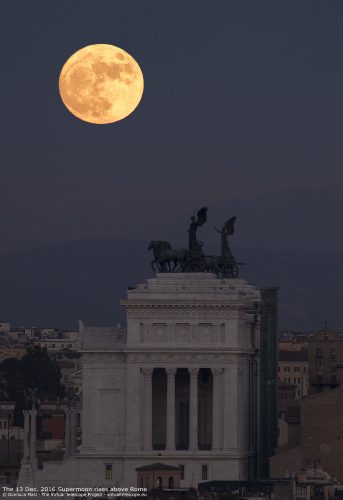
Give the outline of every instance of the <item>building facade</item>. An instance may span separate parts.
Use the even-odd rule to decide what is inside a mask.
[[[208,273],[162,273],[133,289],[128,290],[126,299],[121,302],[127,312],[127,333],[111,328],[82,328],[83,385],[82,396],[82,445],[60,464],[46,463],[42,470],[34,471],[34,485],[106,486],[112,484],[128,486],[136,486],[136,469],[158,462],[182,469],[182,487],[196,486],[200,481],[229,479],[236,480],[256,477],[259,450],[264,446],[260,423],[260,308],[261,292],[241,279],[219,279]],[[267,306],[264,316],[269,325],[269,335],[273,333]],[[276,390],[276,362],[273,372]],[[267,369],[264,377],[271,376]]]
[[[294,397],[297,399],[308,395],[309,381],[309,369],[308,350],[304,349],[300,350],[295,350],[291,351],[287,350],[279,350],[278,372],[278,376],[280,383],[287,384],[291,384],[295,386],[295,392]]]
[[[335,389],[310,395],[300,400],[300,413],[298,439],[288,443],[288,447],[280,448],[279,453],[270,458],[271,468],[271,477],[278,478],[299,474],[303,468],[311,462],[321,466],[330,475],[343,481],[343,449],[342,445],[343,435],[343,423],[342,419],[343,405],[343,386],[335,388]]]
[[[325,325],[323,329],[316,333],[309,341],[309,394],[327,391],[336,387],[340,384],[337,376],[337,364],[343,360],[343,336],[331,330]]]

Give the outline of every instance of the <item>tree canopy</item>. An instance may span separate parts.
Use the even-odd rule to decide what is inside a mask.
[[[4,401],[14,401],[16,404],[15,419],[18,424],[22,422],[21,414],[23,409],[31,407],[33,401],[38,399],[43,400],[54,400],[59,397],[63,397],[65,392],[61,382],[61,374],[60,369],[56,361],[50,358],[46,349],[37,346],[28,349],[27,353],[20,360],[13,358],[9,358],[0,363],[0,398]]]

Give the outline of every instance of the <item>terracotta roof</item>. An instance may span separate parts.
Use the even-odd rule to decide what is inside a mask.
[[[146,465],[148,466],[137,467],[136,470],[176,470],[180,470],[180,468],[176,466],[171,466],[166,464],[160,463],[153,463],[155,464]]]

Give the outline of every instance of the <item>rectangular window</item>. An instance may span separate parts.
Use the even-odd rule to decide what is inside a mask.
[[[207,480],[208,478],[208,466],[206,465],[202,465],[202,480]]]
[[[180,479],[183,480],[184,480],[185,474],[185,465],[183,464],[179,464],[179,467],[181,471],[181,475]]]
[[[296,486],[296,498],[307,498],[307,492],[306,487],[300,486]]]
[[[112,464],[106,464],[105,467],[105,479],[108,480],[112,480]]]

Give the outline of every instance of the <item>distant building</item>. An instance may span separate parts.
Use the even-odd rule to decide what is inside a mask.
[[[343,388],[342,386],[332,390],[313,394],[300,400],[300,428],[298,434],[299,438],[294,440],[287,447],[279,449],[279,453],[270,458],[271,477],[284,477],[288,474],[297,474],[311,461],[321,465],[323,469],[331,475],[343,482]]]
[[[304,349],[300,350],[291,350],[289,351],[279,350],[278,375],[279,380],[289,384],[293,384],[295,387],[295,398],[299,398],[308,395],[309,377],[309,358],[308,351]]]
[[[82,374],[81,361],[79,357],[67,357],[62,354],[60,358],[58,354],[55,359],[61,371],[61,384],[64,385],[67,394],[73,393],[76,394],[80,394],[82,385]],[[77,356],[77,354],[74,355]]]
[[[291,407],[294,404],[296,391],[296,385],[291,383],[287,381],[283,381],[279,380],[278,383],[278,411],[284,411]]]
[[[340,482],[333,478],[319,466],[312,463],[302,469],[299,475],[291,477],[290,475],[284,478],[277,478],[268,480],[250,481],[213,481],[199,484],[199,500],[215,500],[218,498],[225,498],[233,500],[260,500],[264,499],[283,500],[339,500],[343,498],[343,486]]]
[[[26,346],[20,344],[10,345],[6,344],[2,344],[1,346],[0,344],[0,362],[4,361],[5,359],[12,358],[20,359],[26,354],[27,350]]]
[[[289,407],[286,411],[282,412],[278,420],[278,450],[285,449],[299,445],[300,423],[300,409],[299,400],[295,401],[293,406]]]
[[[343,336],[331,330],[325,325],[323,329],[317,332],[309,342],[309,393],[311,394],[326,391],[334,388],[338,386],[337,373],[337,363],[343,360]]]
[[[60,351],[64,349],[73,350],[77,350],[79,346],[78,347],[78,342],[71,340],[67,338],[45,338],[37,341],[34,343],[42,348],[44,348],[45,347],[49,353]]]
[[[307,331],[281,330],[279,333],[279,350],[299,350],[308,348],[308,342],[315,332],[311,331]]]
[[[65,411],[69,404],[65,401],[60,402],[46,401],[39,402],[39,408],[36,425],[37,435],[36,446],[37,458],[39,463],[51,460],[62,459],[64,454],[65,438]],[[0,402],[0,443],[11,442],[3,445],[0,451],[5,456],[0,456],[0,468],[6,466],[7,454],[10,453],[11,465],[10,474],[17,473],[18,460],[16,457],[13,463],[13,457],[18,454],[22,459],[24,432],[24,428],[13,425],[15,406],[15,402]],[[80,419],[76,419],[75,424],[75,438],[76,442],[80,442],[81,429],[80,428]]]
[[[10,331],[11,327],[11,326],[10,322],[6,321],[0,321],[0,333],[5,333]]]

